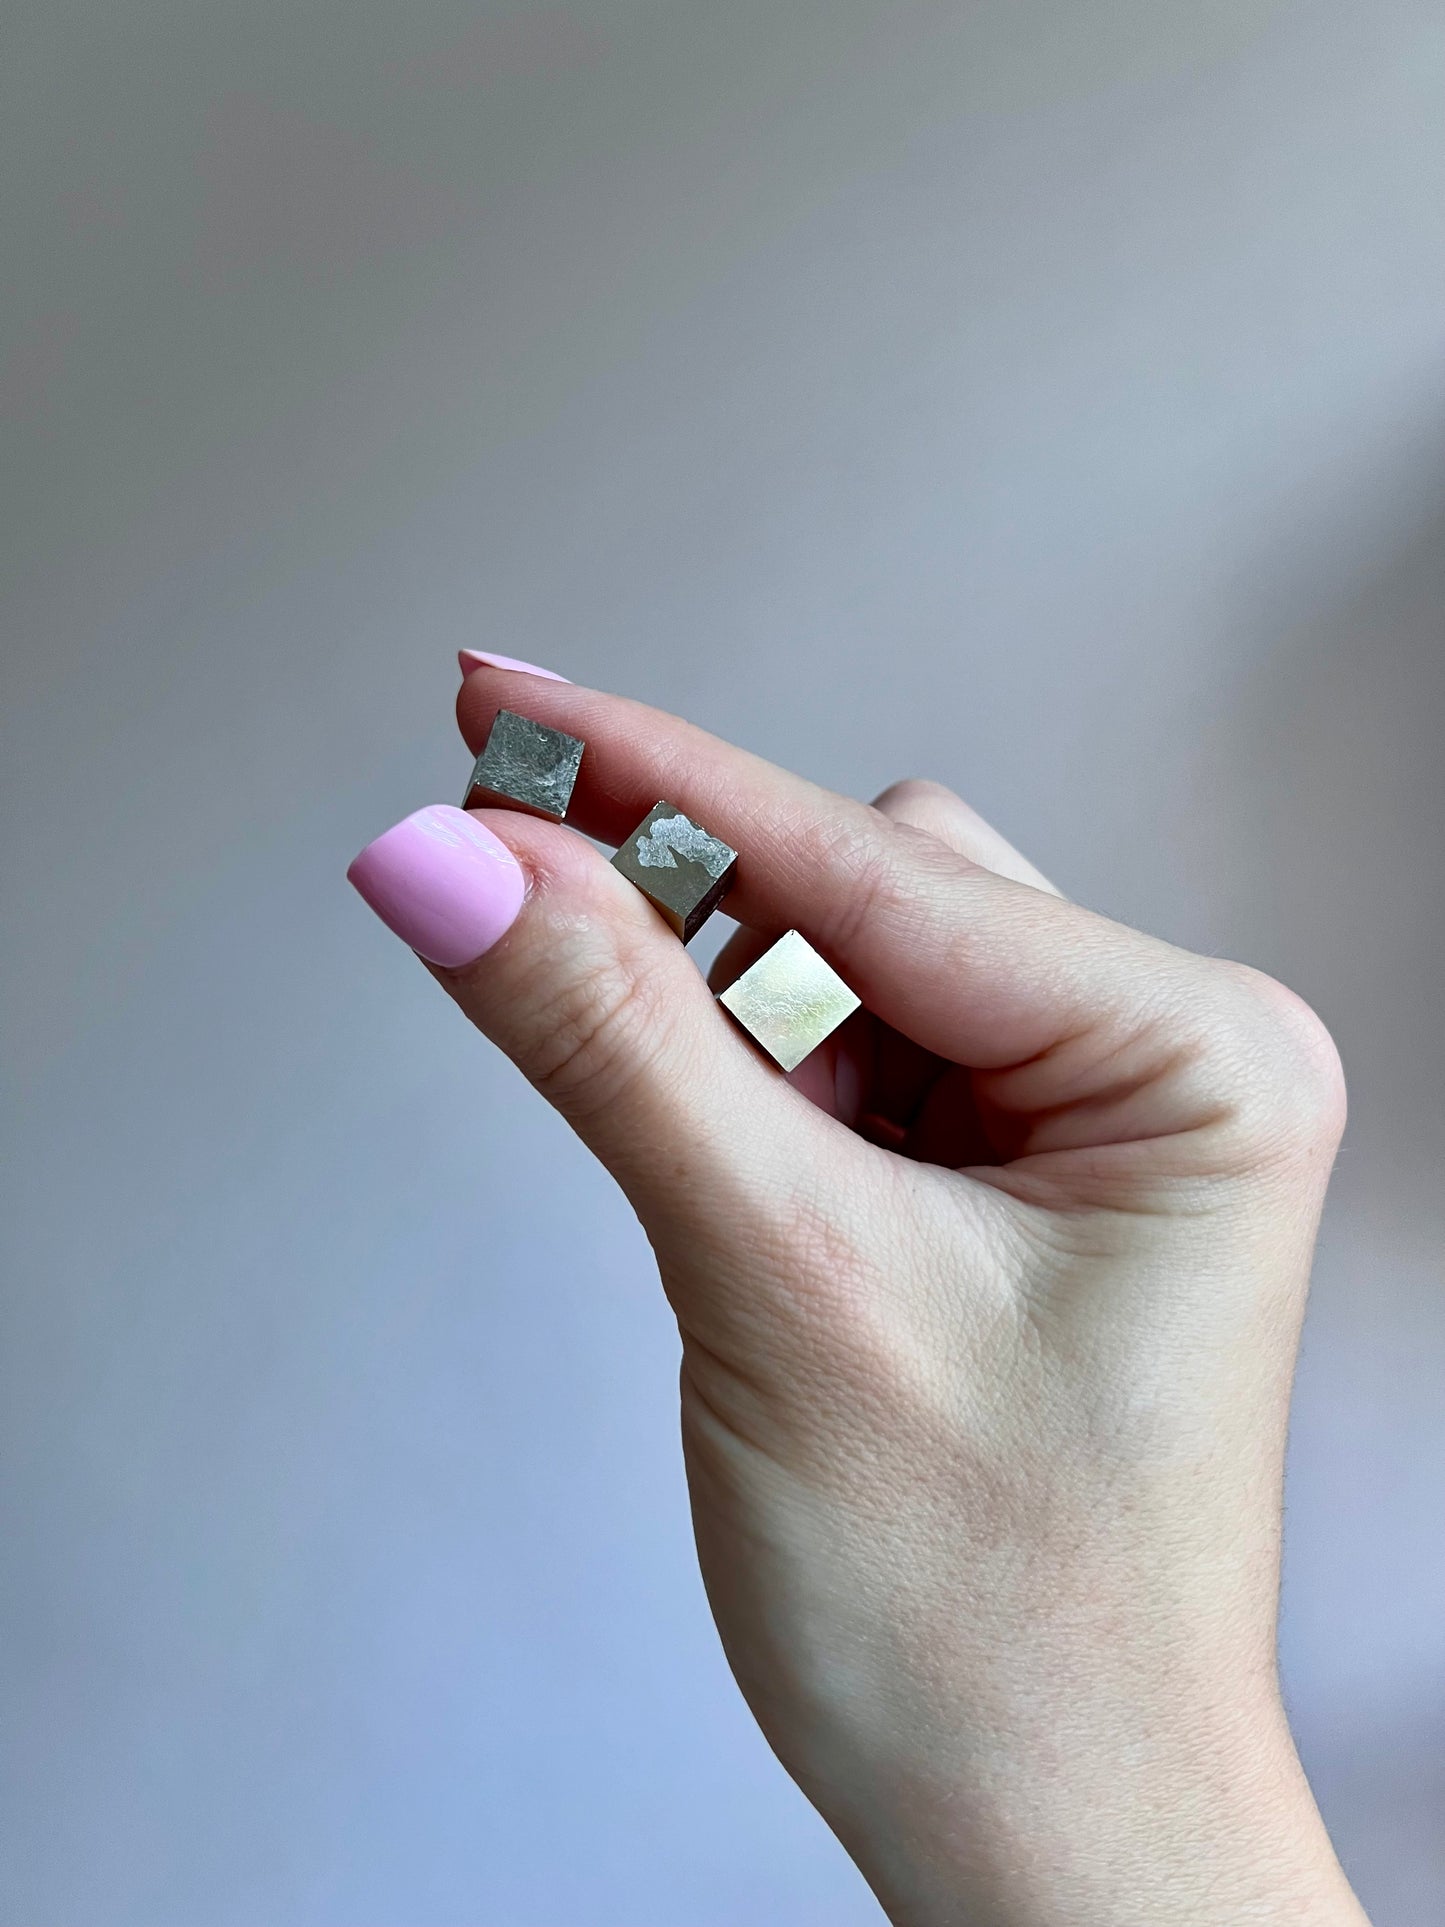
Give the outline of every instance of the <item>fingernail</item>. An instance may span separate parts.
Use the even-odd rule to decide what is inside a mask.
[[[526,673],[540,678],[565,682],[570,680],[550,670],[510,656],[496,653],[464,649],[458,651],[458,660],[463,678],[479,667],[487,666]]]
[[[518,914],[525,894],[525,877],[512,851],[473,817],[456,807],[439,804],[416,811],[361,850],[347,871],[348,879],[387,926],[423,958],[445,968],[456,968],[481,956],[508,930]]]

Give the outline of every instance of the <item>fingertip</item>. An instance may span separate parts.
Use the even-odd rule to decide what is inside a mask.
[[[367,845],[347,867],[347,879],[386,926],[428,962],[443,968],[458,968],[480,957],[502,937],[516,919],[526,894],[526,880],[515,854],[491,829],[463,811],[448,805],[431,805],[410,814]]]

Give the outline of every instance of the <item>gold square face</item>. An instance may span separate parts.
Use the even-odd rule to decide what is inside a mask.
[[[612,857],[612,864],[652,902],[685,943],[692,937],[731,886],[738,854],[666,801],[659,801]]]
[[[475,764],[463,808],[502,804],[559,822],[564,820],[584,750],[583,741],[504,709],[497,712],[486,744]]]
[[[797,931],[789,931],[717,998],[784,1071],[794,1070],[862,1002]]]

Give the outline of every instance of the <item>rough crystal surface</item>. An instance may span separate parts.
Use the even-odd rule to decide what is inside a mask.
[[[501,803],[560,822],[564,819],[576,780],[584,748],[582,740],[507,710],[499,710],[472,775],[463,807]]]

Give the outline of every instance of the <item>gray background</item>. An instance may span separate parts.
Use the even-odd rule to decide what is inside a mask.
[[[1289,1502],[1285,1664],[1301,1745],[1342,1854],[1382,1927],[1426,1927],[1445,1908],[1442,1154],[1445,730],[1445,12],[1438,3],[732,0],[510,8],[445,0],[43,0],[7,24],[3,111],[5,1164],[0,1918],[30,1927],[415,1927],[874,1922],[874,1903],[756,1735],[719,1658],[692,1563],[675,1435],[674,1340],[636,1226],[609,1184],[342,884],[345,861],[403,811],[458,794],[466,763],[449,718],[458,645],[500,648],[663,704],[851,792],[917,772],[951,781],[1075,894],[1187,943],[1254,959],[1314,999],[1342,1042],[1355,1107],[1323,1241],[1298,1399]]]

